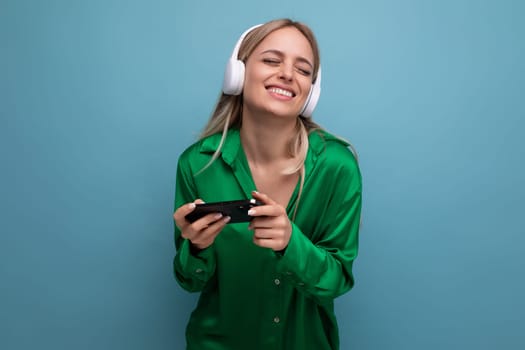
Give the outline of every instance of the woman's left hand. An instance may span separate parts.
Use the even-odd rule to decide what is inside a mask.
[[[252,191],[253,198],[263,203],[263,205],[252,208],[248,213],[253,219],[248,228],[254,232],[253,239],[254,243],[261,247],[270,248],[276,251],[283,251],[288,245],[292,231],[292,226],[286,212],[286,209],[264,194],[254,191]]]

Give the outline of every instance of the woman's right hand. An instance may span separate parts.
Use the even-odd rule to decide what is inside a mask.
[[[173,216],[177,227],[180,229],[182,237],[189,240],[194,248],[202,250],[210,246],[221,231],[231,218],[228,217],[224,217],[219,213],[215,213],[209,214],[191,223],[185,219],[185,216],[194,210],[196,204],[204,203],[202,200],[198,199],[193,202],[183,205],[176,210]]]

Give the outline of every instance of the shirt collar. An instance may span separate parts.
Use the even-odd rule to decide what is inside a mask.
[[[317,158],[324,150],[327,142],[332,141],[338,142],[348,147],[350,143],[323,130],[317,130],[309,133],[309,149],[305,163],[310,163],[305,165],[308,169]],[[233,167],[235,161],[239,155],[241,147],[239,129],[233,128],[228,130],[228,133],[223,144],[220,155],[227,164]],[[204,139],[201,145],[200,150],[201,153],[213,153],[218,149],[222,135],[220,132]]]
[[[239,130],[234,128],[235,129],[229,129],[223,144],[220,154],[222,158],[228,165],[233,166],[234,160],[237,159],[241,146],[240,139]],[[218,133],[204,139],[201,145],[200,150],[201,153],[214,153],[218,148],[222,137],[222,133]]]

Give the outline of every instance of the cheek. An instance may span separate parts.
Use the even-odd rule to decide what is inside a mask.
[[[303,95],[305,95],[305,98],[308,96],[312,87],[312,84],[310,79],[307,79],[307,80],[301,83],[301,88],[303,92]]]
[[[263,92],[264,86],[264,80],[262,75],[251,72],[246,72],[244,80],[244,86],[243,88],[245,96],[247,94],[259,94]]]
[[[300,83],[303,88],[310,89],[310,88],[312,85],[312,78],[309,76],[300,76]]]
[[[246,76],[245,76],[243,92],[245,100],[247,98],[249,99],[257,93],[255,87],[255,86],[253,83],[253,79],[250,78],[252,77]]]
[[[248,85],[261,83],[263,79],[264,75],[264,71],[261,69],[255,69],[252,67],[248,68],[248,66],[245,71],[245,84]]]
[[[258,102],[262,100],[261,95],[263,92],[261,88],[260,82],[257,78],[250,74],[246,74],[245,77],[243,91],[243,101],[247,104],[253,106],[258,104]]]

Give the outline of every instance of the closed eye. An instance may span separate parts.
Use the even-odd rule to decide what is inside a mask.
[[[310,70],[302,68],[297,68],[298,72],[303,75],[308,76],[310,76],[312,74]]]
[[[263,62],[270,65],[276,65],[280,64],[280,60],[273,58],[265,58],[264,57]]]

